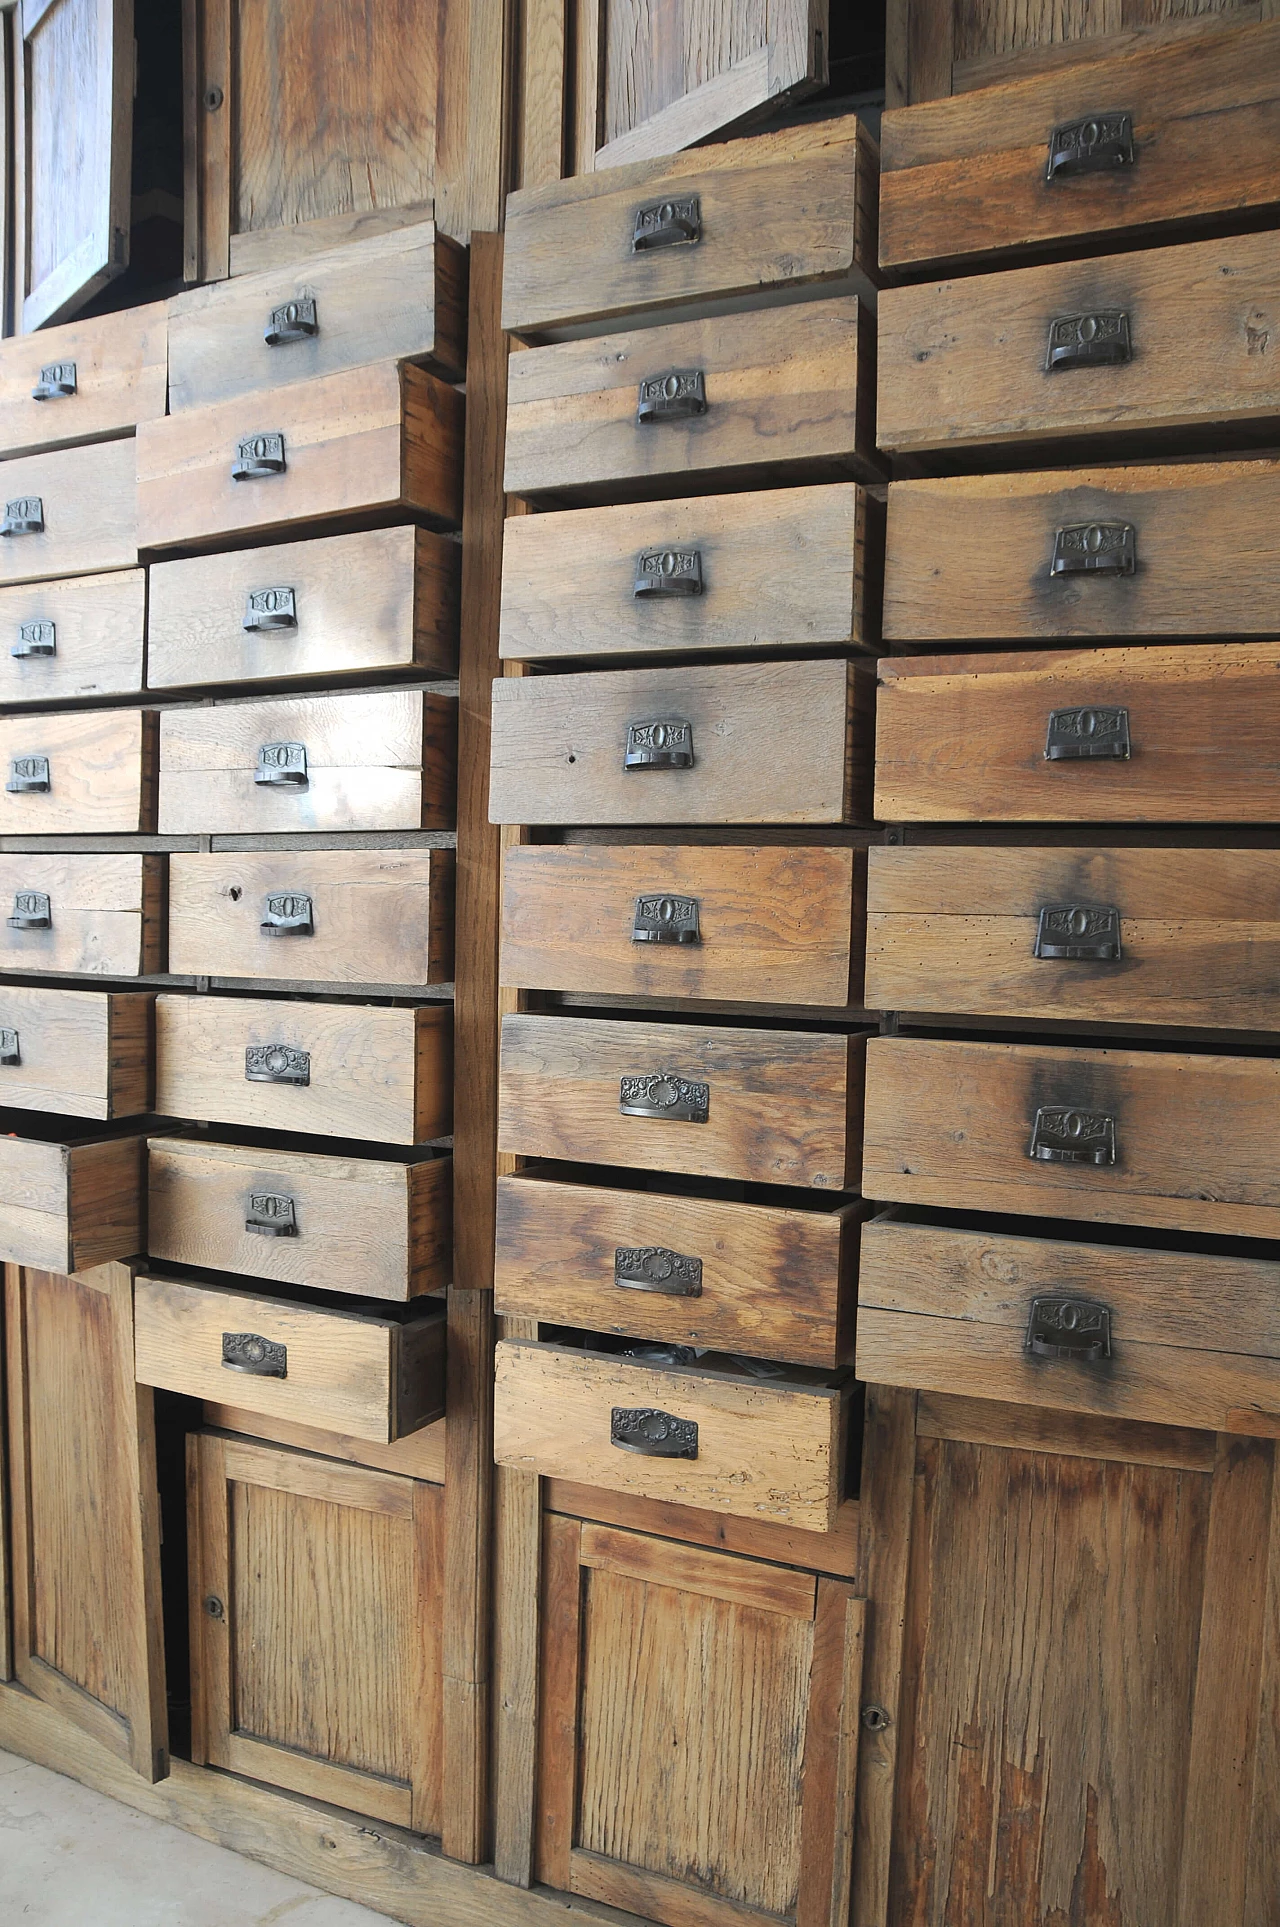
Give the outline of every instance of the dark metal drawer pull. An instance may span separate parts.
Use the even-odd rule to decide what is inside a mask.
[[[32,392],[32,400],[43,402],[74,396],[77,391],[77,368],[74,359],[46,364],[41,367],[38,381]]]
[[[688,550],[661,549],[641,553],[637,559],[632,594],[637,598],[669,598],[699,596],[703,593],[701,553],[698,549]]]
[[[245,1219],[245,1233],[269,1237],[298,1237],[295,1200],[289,1195],[253,1192],[250,1196],[248,1214]]]
[[[316,302],[314,297],[298,297],[273,309],[264,330],[264,340],[268,346],[287,345],[315,337],[319,331]]]
[[[257,1334],[224,1332],[222,1336],[222,1367],[252,1375],[282,1379],[287,1378],[287,1346]]]
[[[686,1079],[674,1072],[621,1076],[619,1110],[622,1115],[703,1124],[709,1120],[709,1084]]]
[[[1095,312],[1058,317],[1050,323],[1045,366],[1047,372],[1074,367],[1124,364],[1132,357],[1129,316],[1124,310],[1101,310]]]
[[[278,1043],[270,1046],[247,1046],[245,1052],[245,1079],[249,1081],[310,1086],[310,1053]]]
[[[1025,1350],[1036,1357],[1064,1358],[1093,1362],[1111,1358],[1110,1309],[1104,1305],[1087,1299],[1063,1295],[1036,1297],[1032,1302],[1025,1342]]]
[[[51,789],[51,777],[48,757],[43,755],[26,755],[11,758],[10,775],[5,787],[8,793],[48,793]]]
[[[702,941],[700,929],[700,902],[696,898],[660,894],[636,897],[631,941],[638,943],[671,944],[698,944]]]
[[[1132,115],[1128,112],[1109,111],[1055,127],[1050,140],[1046,178],[1051,183],[1087,173],[1108,172],[1115,168],[1134,165],[1135,157]]]
[[[1112,1114],[1090,1111],[1068,1106],[1039,1107],[1036,1113],[1028,1154],[1031,1159],[1049,1162],[1087,1163],[1097,1166],[1107,1166],[1116,1164],[1116,1120]]]
[[[665,1247],[620,1248],[615,1248],[614,1269],[614,1287],[640,1290],[681,1297],[700,1297],[702,1292],[702,1262],[700,1258],[687,1256]]]
[[[0,523],[0,536],[19,536],[45,532],[45,524],[42,498],[37,495],[12,499],[6,502],[4,518]]]
[[[631,250],[636,253],[678,244],[696,244],[701,237],[700,195],[692,194],[673,199],[642,205],[635,211]]]
[[[611,1412],[611,1443],[616,1447],[650,1457],[692,1459],[698,1458],[698,1423],[684,1420],[655,1408],[615,1408]]]
[[[50,619],[37,619],[20,624],[18,642],[11,646],[10,653],[13,659],[48,658],[56,655],[56,624]]]
[[[238,442],[236,454],[232,467],[232,479],[238,481],[265,478],[284,472],[286,468],[286,460],[283,433],[273,432],[245,437]]]
[[[246,632],[287,630],[297,628],[296,596],[293,587],[272,587],[248,592],[242,626]]]
[[[1136,529],[1130,524],[1090,523],[1063,526],[1056,530],[1050,573],[1052,577],[1077,574],[1132,575],[1136,568]]]
[[[309,894],[294,892],[275,892],[267,895],[264,900],[264,911],[260,929],[264,935],[274,937],[314,935],[313,903]]]
[[[1130,722],[1128,708],[1117,706],[1087,706],[1050,711],[1044,754],[1045,760],[1128,759],[1131,753]]]
[[[1122,959],[1120,912],[1116,908],[1081,904],[1053,904],[1041,907],[1033,954],[1036,959],[1114,962]]]
[[[0,1027],[0,1065],[16,1066],[21,1063],[19,1032],[15,1027]]]
[[[33,891],[21,891],[14,894],[13,913],[6,919],[8,927],[19,930],[51,928],[51,903],[48,893]]]
[[[683,769],[693,767],[695,762],[692,725],[688,721],[678,718],[663,718],[650,721],[635,722],[628,724],[623,771],[651,769]]]
[[[267,786],[301,788],[308,785],[307,755],[305,747],[301,742],[281,741],[260,745],[254,777],[255,784]]]
[[[643,379],[639,385],[636,419],[638,425],[651,425],[685,420],[702,416],[707,412],[704,372],[700,369],[685,369]]]

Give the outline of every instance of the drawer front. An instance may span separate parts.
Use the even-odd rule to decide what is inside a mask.
[[[889,487],[884,614],[885,639],[898,641],[1274,635],[1280,628],[1280,556],[1256,535],[1280,518],[1280,462],[1260,461],[1087,470],[897,483]]]
[[[145,1138],[130,1135],[90,1139],[6,1135],[0,1136],[0,1258],[14,1264],[69,1274],[135,1255],[145,1242],[143,1203]]]
[[[435,533],[407,526],[159,563],[150,570],[147,675],[149,687],[287,680],[294,677],[421,669],[451,674],[457,665],[459,546]]]
[[[1130,648],[1023,655],[881,659],[877,712],[875,813],[881,821],[1016,821],[1272,823],[1280,819],[1280,771],[1273,749],[1280,726],[1280,646],[1220,644],[1174,648]]]
[[[420,512],[450,525],[460,521],[462,399],[458,392],[421,369],[385,362],[181,412],[139,428],[137,439],[139,541],[144,548],[215,545],[224,537],[380,511]]]
[[[722,297],[848,280],[858,269],[874,269],[877,180],[874,144],[856,122],[844,118],[755,139],[596,172],[508,196],[503,280],[503,327],[517,332],[550,330],[590,320]]]
[[[837,660],[783,664],[688,667],[495,679],[489,816],[496,822],[559,824],[848,823],[869,810],[873,687],[869,675]]]
[[[153,998],[148,992],[97,993],[10,985],[0,989],[0,1105],[107,1121],[149,1111],[152,1099]]]
[[[466,269],[463,252],[429,221],[311,255],[304,263],[243,275],[177,296],[169,305],[169,402],[173,412],[251,394],[267,394],[283,385],[369,364],[413,357],[456,379],[464,370]]]
[[[852,1358],[854,1282],[860,1208],[806,1210],[565,1183],[521,1175],[499,1178],[494,1308],[501,1314],[814,1366],[835,1367]]]
[[[147,611],[147,583],[143,570],[121,571],[0,589],[0,704],[11,705],[59,701],[80,696],[124,694],[142,689]]]
[[[150,853],[94,854],[25,853],[0,855],[0,971],[130,977],[164,971],[166,955],[164,897],[167,856]]]
[[[140,421],[164,416],[166,404],[166,307],[161,302],[10,338],[0,349],[0,455],[15,455],[127,433]]]
[[[1280,1419],[1280,1272],[1274,1264],[1233,1257],[1088,1244],[954,1228],[946,1224],[877,1219],[863,1228],[858,1317],[858,1373],[869,1381],[1210,1431],[1249,1431],[1259,1418]]]
[[[868,1045],[863,1191],[868,1198],[1258,1237],[1280,1234],[1280,1175],[1274,1153],[1274,1121],[1280,1096],[1280,1059],[875,1038]]]
[[[856,484],[836,484],[514,517],[505,525],[499,653],[505,658],[534,660],[610,654],[681,653],[778,645],[872,643],[879,630],[874,559],[876,507]]]
[[[518,495],[552,491],[562,499],[599,500],[618,484],[662,482],[677,490],[685,479],[729,470],[768,473],[807,464],[821,472],[878,480],[874,426],[875,313],[851,296],[806,304],[800,327],[791,308],[760,310],[574,341],[514,353],[509,364],[505,489]]]
[[[136,567],[138,557],[136,442],[126,439],[13,458],[0,464],[0,562],[0,585]]]
[[[1079,59],[1078,64],[884,114],[881,130],[880,260],[885,267],[914,267],[1037,247],[1088,254],[1106,236],[1232,216],[1275,206],[1280,158],[1280,22],[1200,32],[1179,41],[1154,36],[1150,47]],[[1050,142],[1050,133],[1074,127],[1090,129],[1085,141]],[[1212,115],[1212,139],[1206,138],[1206,115]]]
[[[176,1139],[151,1139],[148,1148],[148,1249],[155,1259],[396,1302],[447,1286],[451,1277],[451,1159],[444,1156],[417,1161],[384,1161]]]
[[[1280,375],[1261,342],[1274,337],[1280,320],[1280,235],[1266,233],[888,290],[881,296],[877,428],[881,447],[903,453],[1013,444],[1044,439],[1100,438],[1210,424],[1226,432],[1280,414]]]
[[[502,1022],[498,1139],[501,1150],[517,1154],[723,1178],[840,1190],[856,1185],[860,1150],[864,1039],[810,1033],[512,1014]]]
[[[844,1007],[860,994],[865,878],[861,853],[833,848],[626,846],[527,846],[508,850],[505,863],[501,981],[524,988]]]
[[[400,1144],[424,1143],[449,1133],[452,1116],[452,1011],[445,1007],[395,1008],[234,998],[162,995],[157,999],[156,1108],[162,1115],[208,1119],[269,1129]]]
[[[825,1532],[831,1530],[841,1494],[848,1391],[800,1379],[759,1380],[647,1365],[631,1359],[508,1340],[497,1346],[495,1394],[495,1457],[498,1463],[617,1491]],[[664,1443],[697,1456],[654,1456],[634,1445],[649,1443],[635,1421],[659,1414],[676,1421]],[[613,1443],[615,1430],[632,1441],[630,1446]]]
[[[353,984],[435,984],[452,980],[454,853],[450,850],[394,851],[311,851],[303,850],[247,854],[174,854],[170,861],[169,922],[170,969],[179,974]]]
[[[160,830],[166,833],[233,833],[412,830],[447,827],[454,822],[457,718],[456,698],[415,690],[387,690],[378,692],[180,708],[164,713],[160,737]]]
[[[127,833],[150,831],[155,828],[155,786],[158,713],[134,709],[35,714],[0,720],[0,768],[5,785],[0,797],[0,826],[4,834]]]
[[[199,1398],[234,1399],[240,1409],[305,1423],[384,1445],[444,1413],[443,1316],[424,1320],[434,1342],[424,1345],[423,1335],[392,1320],[295,1304],[232,1289],[141,1276],[135,1283],[135,1335],[137,1382]]]

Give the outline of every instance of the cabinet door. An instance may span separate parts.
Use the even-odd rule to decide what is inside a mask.
[[[110,1264],[72,1276],[6,1265],[6,1331],[12,1563],[13,1667],[19,1682],[151,1782],[168,1773],[166,1708],[160,1598],[159,1521],[152,1394],[135,1384],[133,1348],[133,1274],[128,1265]]]
[[[133,0],[21,0],[15,103],[16,207],[16,332],[24,333],[70,315],[128,265],[134,72]]]

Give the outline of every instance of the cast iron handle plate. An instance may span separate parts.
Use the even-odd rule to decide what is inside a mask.
[[[701,943],[700,918],[700,903],[698,899],[670,894],[656,894],[636,897],[631,942],[669,945]]]
[[[1113,110],[1095,114],[1054,128],[1049,145],[1046,180],[1053,183],[1084,174],[1105,172],[1134,165],[1135,156],[1132,113]]]
[[[6,501],[4,518],[0,522],[0,536],[8,537],[44,533],[45,524],[42,498],[38,496],[25,496]]]
[[[651,425],[682,421],[703,416],[707,411],[704,370],[699,369],[682,369],[646,378],[639,383],[636,417],[637,425]]]
[[[1099,310],[1094,312],[1061,316],[1050,322],[1045,367],[1047,372],[1068,368],[1125,364],[1132,359],[1130,324],[1128,313],[1122,310]]]
[[[651,769],[683,769],[692,767],[695,761],[692,725],[687,720],[672,717],[628,723],[623,771]]]
[[[614,1259],[614,1285],[619,1288],[639,1290],[680,1297],[701,1297],[703,1264],[700,1258],[684,1255],[668,1248],[650,1246],[635,1248],[616,1247]]]
[[[1127,707],[1094,705],[1051,711],[1048,720],[1044,758],[1050,760],[1128,759],[1131,754],[1130,720]]]
[[[222,1336],[222,1367],[251,1375],[283,1379],[287,1378],[287,1347],[258,1334],[224,1332]]]
[[[660,599],[699,596],[703,593],[702,559],[700,550],[659,549],[640,553],[637,559],[632,594],[635,598]]]
[[[265,896],[263,916],[260,928],[263,934],[272,937],[301,936],[308,937],[314,935],[313,901],[309,894],[298,892],[275,892]]]
[[[628,1116],[702,1124],[709,1120],[709,1084],[687,1079],[673,1071],[620,1077],[619,1113]]]
[[[319,331],[316,300],[310,296],[301,296],[272,309],[264,329],[264,340],[268,346],[288,345],[315,337]]]
[[[14,894],[13,913],[6,919],[8,927],[19,930],[51,928],[51,903],[48,893],[33,891],[20,891]]]
[[[12,793],[48,793],[51,789],[51,776],[48,756],[31,754],[11,758],[9,778],[6,783],[6,791]]]
[[[20,624],[18,642],[11,646],[10,653],[13,659],[48,658],[56,655],[56,624],[50,619],[36,619]]]
[[[0,1027],[0,1065],[16,1066],[21,1064],[19,1032],[15,1027]]]
[[[1033,954],[1036,959],[1120,962],[1122,955],[1120,912],[1114,907],[1067,903],[1041,906]]]
[[[260,745],[254,776],[255,784],[287,788],[302,788],[307,786],[308,776],[306,749],[302,742],[280,741]]]
[[[1085,524],[1066,525],[1056,529],[1050,573],[1052,577],[1081,574],[1119,576],[1132,576],[1136,568],[1136,528],[1131,524],[1094,522]]]
[[[283,433],[271,432],[244,437],[238,442],[231,472],[233,480],[240,481],[266,478],[284,472],[287,466]]]
[[[245,632],[272,631],[297,628],[296,594],[292,586],[280,586],[248,591],[242,625]]]
[[[698,1456],[698,1426],[696,1421],[684,1420],[655,1408],[615,1408],[611,1412],[611,1443],[616,1447],[646,1456],[695,1460]]]
[[[656,202],[646,203],[635,210],[632,238],[632,253],[639,253],[678,244],[695,244],[701,240],[700,195],[693,194]]]
[[[1038,1357],[1074,1359],[1087,1362],[1097,1362],[1111,1357],[1110,1309],[1094,1300],[1055,1294],[1036,1298],[1032,1301],[1025,1343],[1026,1352]]]
[[[249,1081],[310,1086],[310,1052],[281,1044],[248,1046],[245,1051],[245,1079]]]
[[[32,400],[43,402],[74,396],[77,391],[77,368],[74,360],[63,360],[41,366],[38,382],[32,390]]]
[[[1089,1164],[1096,1166],[1110,1166],[1116,1164],[1116,1119],[1112,1114],[1068,1106],[1044,1106],[1037,1109],[1027,1156],[1038,1161]]]
[[[296,1201],[289,1195],[268,1193],[251,1193],[248,1213],[245,1219],[245,1231],[251,1234],[276,1238],[298,1236]]]

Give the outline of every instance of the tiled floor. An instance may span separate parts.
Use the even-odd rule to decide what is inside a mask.
[[[0,1921],[7,1927],[277,1927],[389,1927],[386,1916],[332,1896],[137,1812],[60,1776],[0,1750]]]

